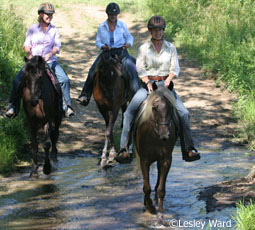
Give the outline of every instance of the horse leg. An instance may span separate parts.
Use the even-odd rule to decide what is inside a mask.
[[[141,159],[140,163],[141,167],[141,169],[143,176],[143,184],[144,182],[143,191],[145,195],[144,198],[144,204],[146,208],[151,214],[155,214],[156,212],[156,210],[150,197],[151,192],[151,188],[149,180],[149,172],[150,166],[148,162],[144,161]]]
[[[159,185],[160,173],[161,175],[160,170],[161,169],[159,164],[157,161],[157,169],[158,171],[157,182],[154,189],[155,193],[154,200],[157,204],[158,203],[158,199],[157,190]]]
[[[49,174],[51,173],[51,166],[49,154],[49,150],[51,146],[50,136],[51,136],[52,127],[52,123],[50,122],[48,122],[44,127],[45,137],[44,141],[43,146],[45,153],[45,159],[43,169],[44,174],[48,175]]]
[[[37,134],[37,129],[35,128],[30,128],[31,143],[33,159],[33,168],[30,174],[30,178],[31,177],[36,174],[37,176],[38,174],[38,172],[37,171],[39,167],[38,162],[37,155],[38,151]]]
[[[115,145],[113,135],[113,128],[116,121],[118,115],[119,109],[117,109],[113,111],[110,117],[109,126],[108,124],[109,132],[109,137],[111,149],[109,155],[108,163],[112,163],[114,159],[117,155],[116,148],[115,150]]]
[[[108,144],[109,140],[108,140],[106,132],[107,132],[107,128],[106,130],[105,133],[105,142],[104,147],[102,151],[100,166],[103,167],[106,165],[107,161],[107,154]],[[99,110],[102,115],[104,118],[106,127],[108,127],[109,121],[110,117],[109,119],[109,113],[101,108],[100,106],[99,109]]]
[[[171,166],[172,158],[167,160],[162,160],[158,162],[158,168],[160,168],[160,172],[159,185],[157,189],[158,201],[158,213],[157,217],[159,225],[160,224],[164,224],[163,211],[163,202],[165,195],[165,186],[168,173]]]
[[[51,159],[55,162],[59,161],[57,159],[58,151],[56,145],[58,140],[59,134],[59,129],[61,122],[61,117],[59,117],[63,115],[59,114],[61,115],[56,116],[55,120],[55,124],[54,129],[51,134],[51,141],[52,145],[51,154]]]

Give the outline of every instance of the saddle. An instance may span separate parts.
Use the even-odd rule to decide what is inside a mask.
[[[47,75],[50,79],[52,84],[58,95],[58,96],[62,97],[62,93],[60,84],[57,77],[55,73],[50,67],[47,63],[46,65],[46,71]]]

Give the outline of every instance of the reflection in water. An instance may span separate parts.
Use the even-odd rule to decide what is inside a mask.
[[[106,171],[101,171],[97,166],[98,159],[87,154],[74,156],[67,155],[60,157],[56,172],[49,176],[44,176],[41,170],[39,179],[29,179],[28,174],[5,180],[1,184],[0,195],[0,229],[92,229],[112,229],[146,229],[155,227],[156,217],[143,212],[143,193],[142,188],[143,184],[140,171],[135,170],[135,162],[127,165],[118,165]],[[201,160],[193,163],[187,163],[181,160],[180,149],[174,153],[172,168],[169,173],[166,188],[166,195],[164,204],[165,210],[165,218],[169,223],[174,219],[179,220],[181,224],[185,221],[203,221],[207,224],[209,220],[229,221],[234,210],[229,208],[222,211],[206,214],[204,201],[198,201],[196,197],[202,188],[225,180],[243,176],[247,174],[249,169],[255,160],[246,158],[239,152],[215,152],[203,151]],[[157,175],[157,168],[154,164],[151,168],[151,186],[155,186]],[[181,227],[178,229],[186,229]]]

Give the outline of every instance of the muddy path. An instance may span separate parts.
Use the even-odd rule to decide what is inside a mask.
[[[56,171],[49,176],[43,176],[41,168],[39,179],[29,179],[27,169],[7,177],[1,177],[0,200],[0,229],[128,229],[150,229],[156,228],[156,217],[143,212],[143,205],[142,178],[139,170],[137,171],[134,163],[127,165],[118,165],[107,171],[101,171],[97,164],[104,142],[104,122],[96,107],[94,100],[86,107],[80,105],[75,101],[81,90],[89,68],[98,54],[94,44],[98,24],[106,19],[105,9],[97,6],[79,4],[71,5],[66,4],[64,9],[59,9],[52,23],[59,27],[62,39],[62,51],[58,58],[68,73],[71,83],[71,98],[76,115],[70,119],[65,119],[62,124],[59,142],[59,160]],[[201,153],[202,157],[200,161],[189,163],[182,162],[179,145],[175,147],[173,164],[168,177],[165,202],[165,218],[169,223],[168,229],[203,229],[202,224],[208,225],[212,221],[231,224],[230,228],[226,227],[220,229],[233,229],[234,223],[230,220],[235,208],[231,207],[207,213],[206,202],[196,198],[205,186],[210,186],[225,180],[238,178],[246,175],[255,161],[253,157],[243,157],[247,150],[244,146],[233,138],[239,125],[231,118],[232,102],[236,99],[221,87],[216,87],[215,81],[204,78],[204,73],[197,64],[180,55],[181,76],[174,83],[177,92],[183,100],[191,115],[191,126],[195,143]],[[148,37],[146,26],[143,22],[132,20],[133,16],[128,13],[121,13],[119,19],[126,23],[135,40],[134,48],[130,51],[135,57],[137,49]],[[156,180],[157,171],[155,165],[151,171],[151,182],[153,187]],[[185,221],[198,221],[198,225],[184,227]],[[115,127],[115,133],[120,134],[120,117]],[[178,226],[174,220],[180,221]]]

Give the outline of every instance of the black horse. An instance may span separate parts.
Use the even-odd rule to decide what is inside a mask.
[[[49,151],[51,146],[51,155],[56,161],[57,155],[57,150],[56,145],[59,134],[59,129],[62,119],[62,99],[61,90],[56,90],[56,85],[53,84],[54,78],[51,78],[49,69],[44,59],[40,56],[34,56],[31,60],[25,59],[24,75],[22,79],[22,90],[23,106],[27,119],[27,123],[29,127],[32,149],[34,167],[30,175],[37,174],[38,164],[37,155],[38,151],[37,134],[39,129],[43,128],[44,132],[44,136],[43,147],[45,151],[45,160],[43,170],[45,174],[51,174],[51,165]]]
[[[155,213],[156,210],[150,197],[151,189],[149,178],[149,174],[150,166],[153,162],[157,162],[158,174],[157,182],[155,188],[155,200],[158,201],[158,219],[161,224],[163,220],[163,202],[165,194],[165,185],[168,173],[170,169],[172,160],[172,152],[178,137],[177,130],[178,125],[177,112],[175,106],[175,99],[171,91],[167,88],[163,86],[156,87],[156,84],[153,84],[154,91],[150,94],[141,106],[137,116],[134,129],[135,129],[135,147],[139,157],[140,157],[140,166],[142,171],[144,184],[143,189],[145,194],[144,201],[147,210],[151,213]]]
[[[114,51],[116,50],[112,49],[108,51],[104,51],[97,65],[95,73],[93,88],[93,96],[99,110],[103,117],[105,121],[106,126],[105,137],[105,142],[104,147],[102,153],[100,166],[103,167],[111,164],[116,155],[117,155],[114,143],[113,132],[113,128],[117,118],[120,108],[121,108],[123,113],[125,111],[127,106],[127,102],[131,99],[131,93],[128,81],[127,75],[122,67],[121,60],[123,55],[118,56]],[[109,155],[108,152],[109,147],[110,149]]]

